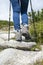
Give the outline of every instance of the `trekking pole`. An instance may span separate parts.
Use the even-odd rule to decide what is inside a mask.
[[[8,42],[10,39],[10,26],[11,14],[11,3],[9,3],[9,17],[8,28]]]
[[[32,6],[32,1],[30,0],[31,11],[32,13],[32,18],[34,30],[34,38],[35,36],[34,40],[37,41],[36,36],[37,38],[37,34],[35,24],[34,18],[34,14]]]

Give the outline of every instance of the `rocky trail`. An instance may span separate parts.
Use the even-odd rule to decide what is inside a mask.
[[[35,45],[37,44],[34,42],[26,42],[28,43],[24,42],[20,42],[22,43],[12,40],[12,39],[15,35],[11,30],[10,35],[10,41],[8,41],[8,32],[4,31],[0,31],[0,49],[3,48],[4,48],[4,49],[0,51],[0,65],[33,65],[36,61],[40,61],[43,60],[43,46],[41,44],[42,50],[40,51],[28,51],[30,50],[27,51],[26,49],[28,49]],[[24,50],[24,49],[25,49],[25,50]]]

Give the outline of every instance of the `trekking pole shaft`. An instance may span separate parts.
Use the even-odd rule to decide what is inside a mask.
[[[8,26],[9,24],[8,28],[9,26],[8,35],[8,42],[10,39],[10,25],[11,13],[11,4],[10,2],[9,11],[9,21]]]

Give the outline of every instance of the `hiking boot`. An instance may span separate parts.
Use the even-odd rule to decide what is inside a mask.
[[[20,41],[21,43],[22,39],[22,35],[20,30],[17,30],[15,36],[16,41]]]
[[[32,41],[31,35],[29,34],[28,30],[29,30],[27,25],[23,25],[21,29],[21,31],[22,35],[25,37],[25,40],[31,40]]]

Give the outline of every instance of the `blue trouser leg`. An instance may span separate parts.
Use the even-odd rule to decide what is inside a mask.
[[[20,16],[18,12],[14,12],[13,15],[14,26],[15,30],[19,30],[20,28]]]
[[[21,0],[21,11],[22,19],[22,23],[23,25],[27,24],[28,26],[28,17],[27,12],[28,4],[29,0]]]
[[[21,2],[21,7],[20,9],[19,0],[10,0],[12,5],[13,11],[13,15],[14,27],[16,30],[20,29],[20,16],[19,15],[21,10],[22,20],[22,24],[28,24],[28,18],[27,14],[28,2],[30,0],[20,0]]]
[[[14,26],[15,30],[19,30],[20,28],[20,18],[19,13],[20,15],[20,9],[19,0],[10,0],[12,5],[13,11],[13,16]]]

